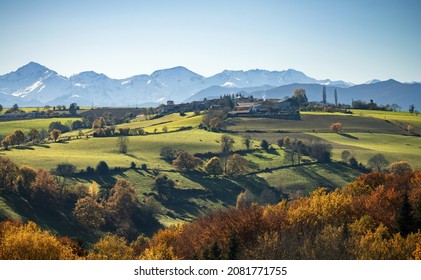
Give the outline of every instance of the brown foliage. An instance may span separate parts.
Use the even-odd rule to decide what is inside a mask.
[[[73,215],[80,225],[81,225],[87,229],[97,229],[105,224],[104,214],[105,215],[103,206],[94,199],[94,198],[87,196],[88,197],[80,198],[76,203],[73,211]]]
[[[56,203],[59,196],[59,187],[55,177],[45,170],[39,169],[36,174],[36,176],[30,187],[31,191],[31,197],[34,202],[39,205],[45,208],[50,208]]]
[[[177,168],[182,171],[191,171],[193,170],[203,162],[198,158],[191,155],[189,153],[185,151],[181,151],[177,153],[177,158],[173,161],[173,165]]]

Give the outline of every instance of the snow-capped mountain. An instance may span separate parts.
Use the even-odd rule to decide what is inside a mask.
[[[110,106],[142,106],[142,104],[157,104],[172,100],[178,103],[187,100],[197,100],[195,94],[201,91],[200,97],[205,94],[204,90],[212,87],[212,95],[218,96],[224,93],[262,87],[272,88],[295,83],[306,84],[321,84],[345,88],[353,85],[342,81],[318,80],[308,77],[304,73],[291,69],[283,71],[252,70],[244,71],[235,71],[227,70],[210,77],[205,77],[191,71],[184,67],[177,67],[155,71],[150,75],[138,75],[123,79],[113,79],[105,75],[90,71],[84,72],[69,77],[65,77],[35,62],[31,62],[13,72],[0,76],[0,103],[4,106],[10,106],[16,103],[27,106],[39,106],[43,104],[56,105],[65,105],[75,102],[81,105]],[[218,95],[218,88],[226,88],[231,90],[222,90]]]

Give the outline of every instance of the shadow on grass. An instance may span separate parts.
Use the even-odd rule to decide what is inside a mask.
[[[127,153],[125,155],[132,158],[138,159],[135,155]]]
[[[339,135],[344,137],[356,140],[360,139],[359,138],[355,136],[345,133],[339,133]]]
[[[19,150],[34,150],[34,148],[29,146],[15,146],[14,149]]]
[[[90,243],[98,238],[95,234],[82,231],[70,217],[72,217],[73,204],[68,202],[62,204],[58,207],[51,210],[45,210],[33,204],[25,198],[17,194],[5,193],[1,193],[2,196],[13,211],[24,218],[23,222],[32,221],[44,229],[47,229],[60,236],[67,236],[75,240],[80,239],[85,242]]]
[[[49,148],[51,147],[45,144],[36,144],[37,147],[45,148]]]

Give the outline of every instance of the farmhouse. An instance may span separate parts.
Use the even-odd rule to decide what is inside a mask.
[[[295,107],[289,99],[279,100],[281,99],[269,99],[267,100],[259,99],[252,102],[243,103],[238,101],[233,110],[227,114],[231,117],[257,117],[278,118],[295,119],[299,118],[298,108]]]

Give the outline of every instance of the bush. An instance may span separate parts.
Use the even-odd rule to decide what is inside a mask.
[[[141,166],[141,169],[145,171],[147,170],[147,164],[143,163]]]
[[[160,153],[161,158],[168,161],[171,160],[175,159],[175,157],[176,151],[171,147],[169,146],[165,146],[161,148]]]
[[[136,163],[135,162],[131,162],[130,167],[131,169],[135,169],[136,167]]]

